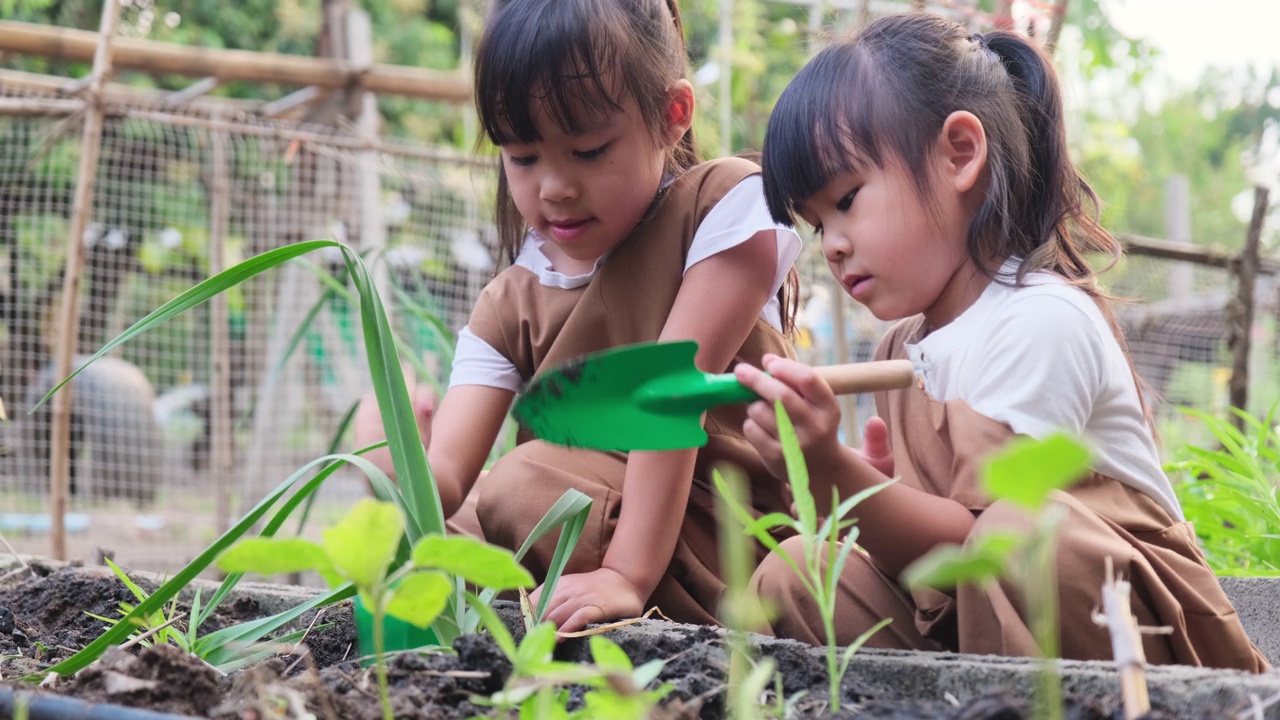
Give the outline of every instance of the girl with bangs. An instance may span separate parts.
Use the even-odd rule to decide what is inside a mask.
[[[502,252],[510,264],[482,292],[459,339],[449,387],[438,409],[425,394],[417,397],[428,454],[444,507],[456,527],[471,528],[489,541],[515,550],[566,488],[576,488],[594,499],[586,527],[545,615],[567,633],[593,622],[637,616],[653,604],[673,620],[713,624],[722,592],[709,468],[722,460],[742,466],[752,479],[753,502],[761,512],[786,511],[783,489],[741,434],[746,406],[716,408],[704,420],[711,442],[698,451],[610,453],[564,448],[529,439],[480,473],[517,390],[542,370],[603,349],[644,341],[697,340],[696,365],[706,372],[724,372],[734,361],[758,364],[766,353],[792,357],[788,337],[799,236],[770,218],[757,165],[738,157],[698,163],[690,130],[695,107],[676,0],[511,0],[496,3],[478,47],[475,66],[476,103],[485,134],[502,151],[496,212]],[[373,442],[382,431],[375,404],[363,404],[356,441]],[[554,536],[537,544],[523,561],[541,579],[554,551]]]
[[[1017,589],[1006,583],[960,587],[953,592],[907,591],[898,582],[903,569],[939,544],[962,544],[987,532],[1031,526],[1018,507],[986,497],[976,477],[983,460],[1017,436],[1043,437],[1060,430],[1085,439],[1094,454],[1091,475],[1050,499],[1065,508],[1057,558],[1062,656],[1074,659],[1110,659],[1109,631],[1090,620],[1101,599],[1106,557],[1133,584],[1132,607],[1141,626],[1170,626],[1172,633],[1143,635],[1147,661],[1263,671],[1268,664],[1245,636],[1237,615],[1204,560],[1159,460],[1151,419],[1122,335],[1086,256],[1120,257],[1121,247],[1096,221],[1097,198],[1069,159],[1058,80],[1046,56],[1022,37],[1005,31],[976,36],[942,17],[921,13],[886,18],[868,25],[856,39],[826,47],[797,75],[781,96],[767,128],[763,159],[765,191],[774,219],[789,225],[801,218],[819,230],[828,266],[849,294],[879,318],[900,320],[880,343],[876,358],[907,358],[916,367],[917,387],[876,394],[877,416],[868,422],[860,450],[838,441],[839,409],[830,391],[809,368],[784,357],[765,356],[763,371],[744,363],[736,375],[764,398],[750,407],[744,433],[778,475],[784,473],[773,403],[780,399],[795,424],[820,503],[836,488],[842,498],[897,476],[898,480],[857,507],[860,536],[839,581],[838,636],[845,645],[885,617],[893,621],[870,639],[869,646],[1023,656],[1037,653]],[[772,555],[757,569],[752,585],[781,610],[772,624],[776,634],[820,644],[825,640],[816,606],[780,555]],[[797,539],[783,542],[782,552],[800,556]]]

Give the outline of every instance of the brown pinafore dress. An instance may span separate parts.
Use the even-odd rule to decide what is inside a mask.
[[[658,339],[681,287],[689,248],[701,222],[720,199],[743,179],[759,172],[758,166],[742,158],[724,158],[699,165],[676,178],[657,201],[648,218],[615,248],[588,285],[569,289],[545,286],[524,267],[509,267],[484,289],[469,322],[470,330],[513,362],[526,379],[592,351]],[[475,510],[486,541],[517,549],[551,506],[569,487],[584,493],[594,500],[588,519],[565,573],[579,573],[600,568],[621,510],[627,455],[561,447],[530,439],[504,455],[474,487]],[[721,579],[711,468],[724,461],[743,469],[749,481],[752,502],[757,512],[787,511],[784,485],[766,470],[758,454],[741,434],[747,406],[739,404],[711,409],[703,422],[710,441],[698,451],[689,502],[669,509],[685,518],[671,564],[648,602],[676,621],[713,624],[724,585]],[[764,319],[759,319],[733,360],[759,365],[765,353],[794,357],[790,342]],[[523,561],[540,580],[545,574],[556,543],[555,533],[534,545]]]
[[[1051,499],[1068,510],[1058,541],[1057,560],[1062,657],[1070,659],[1111,659],[1112,651],[1108,631],[1091,620],[1093,612],[1101,608],[1101,588],[1105,579],[1105,558],[1110,557],[1118,574],[1132,582],[1131,608],[1141,625],[1171,627],[1171,634],[1143,636],[1147,661],[1265,672],[1268,662],[1247,638],[1236,613],[1201,554],[1191,524],[1174,519],[1150,496],[1096,473],[1066,491],[1055,492]],[[1017,589],[1007,583],[959,587],[953,594],[929,590],[907,593],[864,554],[855,553],[840,581],[841,597],[837,610],[838,636],[847,643],[880,618],[895,619],[868,646],[952,651],[1025,657],[1037,654]],[[912,388],[876,394],[877,410],[888,426],[899,482],[960,502],[976,514],[971,538],[993,530],[1030,527],[1026,513],[1003,502],[992,503],[980,487],[978,473],[982,461],[1014,437],[1009,427],[980,414],[961,401],[938,402],[918,383]],[[822,643],[821,625],[802,592],[784,578],[780,561],[770,558],[756,575],[760,593],[779,600],[783,613],[773,627],[778,634]],[[881,343],[876,359],[906,358],[904,339],[913,336],[921,321],[915,318],[896,325]]]

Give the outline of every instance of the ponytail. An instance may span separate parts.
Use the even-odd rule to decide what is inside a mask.
[[[1019,281],[1029,272],[1046,269],[1059,275],[1094,299],[1128,360],[1144,417],[1154,431],[1154,416],[1144,396],[1155,391],[1137,373],[1122,329],[1111,303],[1117,299],[1106,294],[1097,284],[1097,272],[1090,267],[1085,256],[1090,252],[1108,257],[1105,269],[1112,267],[1124,253],[1121,244],[1099,224],[1099,198],[1070,160],[1060,86],[1054,69],[1045,53],[1014,33],[1003,31],[974,36],[974,40],[994,54],[1009,74],[1015,92],[1023,98],[1019,106],[1029,154],[1028,192],[1014,222],[1027,230],[1033,243],[1019,254],[1024,258],[1017,275]]]

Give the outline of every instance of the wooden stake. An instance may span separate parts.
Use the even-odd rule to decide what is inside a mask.
[[[1148,712],[1150,707],[1145,676],[1145,658],[1140,631],[1131,610],[1130,601],[1130,583],[1114,575],[1112,560],[1108,555],[1106,559],[1106,581],[1102,588],[1104,618],[1095,617],[1095,621],[1107,626],[1111,638],[1114,658],[1120,672],[1122,694],[1125,711],[1125,720],[1133,720]]]
[[[233,460],[232,414],[230,379],[229,301],[226,293],[219,293],[210,300],[210,337],[212,361],[210,384],[210,452],[209,465],[215,490],[215,523],[218,534],[226,531],[230,525]],[[210,134],[211,163],[210,234],[210,276],[226,270],[225,240],[229,223],[231,182],[227,159],[226,136],[221,132],[215,131]]]
[[[86,114],[64,273],[62,298],[59,312],[56,346],[55,377],[64,378],[69,375],[79,336],[79,289],[84,262],[85,248],[84,235],[89,222],[103,126],[103,114],[97,97],[111,70],[111,48],[119,13],[118,0],[105,0],[103,7],[90,85],[85,97]],[[67,509],[70,468],[70,427],[73,385],[69,383],[52,397],[50,456],[50,498],[52,554],[56,560],[66,560],[65,515]]]
[[[1255,295],[1256,281],[1259,269],[1259,245],[1269,203],[1269,189],[1260,185],[1255,187],[1255,202],[1244,249],[1232,260],[1231,269],[1236,278],[1237,293],[1235,299],[1227,306],[1228,344],[1232,357],[1232,371],[1229,383],[1229,406],[1243,410],[1247,409],[1249,369],[1249,358],[1251,350],[1251,332],[1255,314]],[[1239,430],[1244,430],[1244,419],[1233,413],[1228,420]]]
[[[844,365],[851,362],[849,340],[846,330],[846,292],[843,286],[832,277],[828,285],[831,295],[830,309],[833,326],[832,338],[834,347],[836,364]],[[846,444],[853,446],[860,446],[860,422],[857,411],[857,399],[855,395],[844,395],[837,398],[841,410]]]
[[[1069,4],[1069,0],[1058,0],[1052,5],[1050,24],[1045,44],[1045,50],[1051,57],[1054,53],[1058,42]]]

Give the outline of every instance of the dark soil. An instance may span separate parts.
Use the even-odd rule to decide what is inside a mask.
[[[326,610],[321,627],[307,635],[305,653],[277,656],[226,676],[173,646],[114,648],[90,668],[41,690],[92,701],[220,720],[304,717],[308,712],[323,720],[378,720],[381,716],[374,674],[358,664],[350,604]],[[6,680],[41,671],[95,639],[107,626],[86,613],[116,618],[120,601],[134,602],[132,594],[114,577],[95,577],[82,571],[36,567],[38,576],[14,580],[0,590],[0,670]],[[487,636],[467,636],[455,643],[452,653],[402,654],[390,659],[391,692],[397,718],[464,719],[491,712],[473,701],[502,689],[512,666]],[[671,624],[663,632],[622,634],[616,638],[636,665],[659,658],[667,661],[659,682],[674,686],[662,708],[662,718],[723,718],[727,655],[720,632]],[[901,701],[852,677],[845,678],[840,718],[1007,720],[1030,717],[1030,709],[1020,701],[996,693],[962,704],[936,699]],[[807,693],[795,704],[795,717],[834,717],[826,711],[826,669],[815,656],[783,645],[774,656],[784,680],[783,696]],[[259,615],[255,602],[241,602],[222,609],[204,630],[208,631]],[[1119,717],[1113,707],[1102,708],[1088,702],[1068,701],[1068,718],[1079,720]],[[564,641],[556,653],[571,662],[587,659],[584,639]],[[32,686],[9,680],[3,689]],[[1153,711],[1150,720],[1169,716]]]

